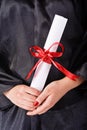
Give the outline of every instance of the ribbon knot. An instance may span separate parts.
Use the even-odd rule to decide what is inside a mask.
[[[49,64],[52,64],[59,70],[68,77],[73,80],[75,80],[79,77],[78,76],[72,73],[65,68],[59,63],[54,60],[54,58],[58,58],[62,56],[64,52],[64,48],[63,44],[56,42],[54,43],[50,46],[48,50],[40,48],[39,46],[34,46],[29,49],[31,53],[34,57],[39,58],[39,59],[33,67],[28,73],[25,79],[28,80],[33,72],[37,67],[39,63],[43,61]],[[61,49],[61,51],[59,52],[51,52],[51,48],[54,46],[57,45],[58,47],[58,44]]]

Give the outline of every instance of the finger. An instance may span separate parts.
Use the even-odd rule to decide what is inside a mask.
[[[32,107],[33,108],[34,107],[33,102],[28,102],[27,100],[23,100],[21,104],[28,106],[28,107]]]
[[[39,105],[43,103],[43,101],[45,101],[48,95],[44,90],[37,98],[35,102],[34,101],[34,106]]]
[[[38,107],[38,108],[31,112],[28,112],[27,115],[33,115],[42,114],[48,111],[53,105],[51,102],[52,97],[50,95],[43,103],[43,104]]]
[[[33,103],[35,103],[28,100],[21,98],[17,99],[19,100],[14,100],[15,103],[19,105],[20,104],[21,105],[22,104],[26,106],[33,107],[34,107]]]
[[[40,114],[38,115],[42,114],[48,110],[48,107],[47,106],[43,108],[39,107],[37,108],[33,111],[31,111],[27,112],[27,115],[34,116],[32,115],[36,115]]]
[[[38,113],[37,109],[36,109],[32,111],[29,111],[25,114],[31,116],[35,115],[39,114]]]
[[[35,102],[36,98],[36,97],[27,93],[25,93],[22,98],[25,100],[29,101],[30,102]]]
[[[28,106],[27,106],[23,104],[17,106],[25,110],[30,111],[32,111],[36,108]]]
[[[30,87],[26,87],[25,89],[25,93],[26,92],[30,94],[35,96],[39,96],[40,92],[40,91],[34,88]]]
[[[19,102],[16,104],[17,106],[26,110],[34,110],[36,108],[32,105],[34,104],[30,102],[29,104],[27,101],[22,101],[22,103],[19,103]]]
[[[52,98],[50,95],[44,103],[43,103],[39,109],[38,113],[39,115],[44,113],[48,111],[49,109],[53,107],[55,103],[51,102]]]

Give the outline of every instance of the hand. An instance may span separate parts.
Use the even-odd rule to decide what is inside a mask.
[[[67,77],[64,78],[58,81],[55,81],[46,86],[46,87],[43,91],[37,98],[36,100],[39,104],[37,108],[35,110],[27,112],[27,115],[31,115],[42,114],[46,112],[56,104],[68,91],[76,87],[82,83],[83,81],[83,79],[77,79],[77,81],[74,81],[70,79]]]
[[[28,110],[34,110],[35,108],[35,106],[33,104],[35,101],[37,97],[38,95],[39,97],[40,92],[37,90],[28,86],[24,85],[18,85],[14,87],[13,88],[6,92],[4,92],[4,95],[14,104],[23,109]]]

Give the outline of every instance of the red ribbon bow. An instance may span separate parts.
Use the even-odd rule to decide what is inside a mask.
[[[40,58],[33,67],[28,73],[25,79],[28,80],[33,72],[35,70],[39,63],[43,61],[49,64],[52,64],[59,70],[68,77],[73,80],[75,80],[79,77],[78,76],[72,73],[65,68],[60,64],[58,62],[54,61],[54,58],[58,58],[62,56],[64,51],[64,47],[63,44],[56,42],[53,44],[51,45],[53,46],[49,46],[51,47],[47,50],[43,49],[38,46],[34,46],[30,48],[30,51],[33,56],[37,58]],[[60,49],[61,47],[61,52],[51,52],[50,49],[55,45],[59,45]]]

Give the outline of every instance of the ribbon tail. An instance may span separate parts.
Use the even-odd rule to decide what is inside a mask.
[[[65,68],[60,64],[57,62],[52,60],[53,65],[59,70],[63,73],[68,77],[71,79],[76,81],[77,77],[78,78],[80,77],[72,73]]]
[[[25,80],[28,80],[34,71],[37,67],[38,65],[41,61],[42,60],[38,60],[31,70],[30,70],[25,78]]]

